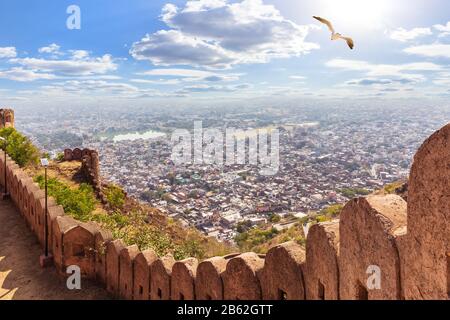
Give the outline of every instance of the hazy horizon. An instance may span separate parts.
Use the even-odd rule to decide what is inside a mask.
[[[446,1],[358,1],[352,0],[334,1],[205,0],[195,1],[130,1],[126,7],[114,2],[80,0],[76,2],[43,0],[31,2],[22,0],[0,4],[0,27],[2,31],[0,42],[0,100],[11,107],[52,105],[57,106],[136,105],[140,106],[194,104],[259,101],[354,99],[435,99],[448,102],[450,78],[450,31],[449,10]],[[312,14],[330,18],[338,32],[353,37],[356,49],[350,50],[343,41],[330,41],[330,31],[312,18]],[[72,18],[68,7],[74,3],[80,10],[80,29],[69,29],[66,22]]]

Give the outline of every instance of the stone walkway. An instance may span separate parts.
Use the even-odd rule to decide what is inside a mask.
[[[79,300],[108,299],[108,296],[104,290],[90,283],[86,280],[82,281],[82,290],[75,291],[71,291],[66,288],[65,281],[58,276],[54,268],[46,269],[40,268],[39,259],[42,250],[38,244],[35,236],[26,226],[25,222],[13,204],[9,201],[4,201],[0,200],[0,300]]]

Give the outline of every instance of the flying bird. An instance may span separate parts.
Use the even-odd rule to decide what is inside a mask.
[[[337,40],[341,39],[346,41],[350,49],[353,49],[354,47],[354,42],[352,38],[343,36],[339,33],[335,32],[335,30],[331,22],[323,18],[317,16],[313,16],[313,18],[326,25],[332,34],[331,39],[332,40]]]

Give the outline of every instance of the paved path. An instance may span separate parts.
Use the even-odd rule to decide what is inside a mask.
[[[100,288],[86,281],[82,281],[82,290],[76,291],[71,291],[66,288],[65,281],[58,276],[54,268],[48,269],[41,269],[39,263],[39,257],[42,251],[34,235],[26,226],[25,222],[15,207],[8,201],[4,201],[0,200],[0,300],[69,300],[108,299],[108,295]]]

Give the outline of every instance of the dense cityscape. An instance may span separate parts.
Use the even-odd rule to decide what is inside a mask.
[[[99,150],[103,177],[110,182],[120,185],[132,196],[146,202],[185,224],[194,226],[206,234],[229,242],[236,236],[238,224],[244,221],[254,226],[267,223],[271,215],[302,218],[336,203],[344,203],[350,198],[377,190],[389,183],[407,178],[413,156],[422,141],[448,120],[449,110],[443,107],[423,108],[409,108],[401,104],[395,107],[374,107],[362,105],[344,106],[337,103],[333,106],[317,104],[300,107],[291,106],[271,107],[176,108],[169,112],[163,108],[129,110],[125,112],[91,113],[87,110],[82,112],[53,112],[52,117],[42,122],[42,116],[18,113],[21,129],[32,137],[38,145],[55,155],[68,147],[89,147]],[[193,129],[194,121],[202,120],[205,127],[222,129],[231,127],[247,130],[272,127],[280,131],[280,166],[276,175],[261,175],[257,165],[237,165],[223,166],[200,164],[175,165],[171,159],[172,152],[171,133],[176,129]],[[274,228],[283,228],[287,225],[275,224]]]

